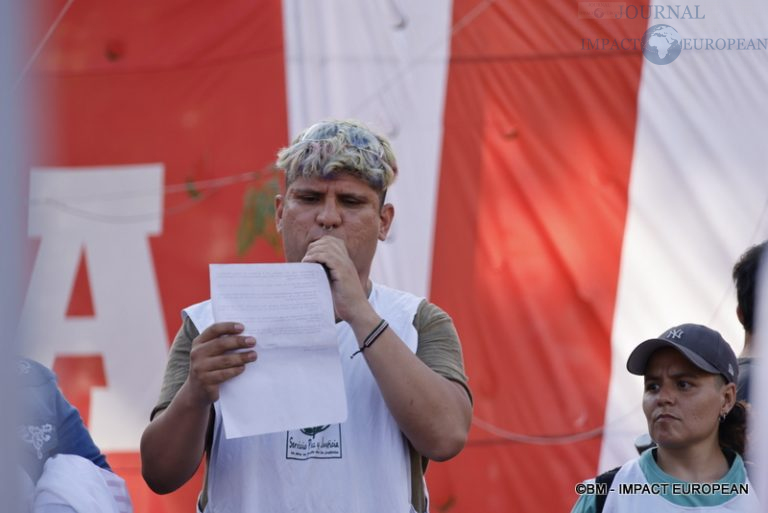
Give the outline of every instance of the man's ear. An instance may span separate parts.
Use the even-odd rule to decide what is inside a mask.
[[[382,241],[386,240],[387,235],[391,227],[395,213],[393,204],[386,203],[388,204],[383,205],[379,214],[380,218],[380,223],[378,235],[378,239]]]
[[[281,234],[282,226],[282,221],[284,202],[285,201],[283,196],[279,194],[275,196],[275,220],[277,232]]]

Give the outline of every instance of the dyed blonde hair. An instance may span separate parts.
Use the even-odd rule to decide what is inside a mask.
[[[285,171],[288,187],[298,178],[333,178],[340,174],[349,174],[362,180],[383,197],[384,192],[395,180],[397,173],[397,164],[390,142],[383,136],[372,131],[358,121],[350,120],[329,120],[314,124],[298,135],[289,146],[280,150],[277,155],[276,167]]]

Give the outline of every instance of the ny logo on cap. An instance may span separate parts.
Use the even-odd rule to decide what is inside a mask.
[[[676,329],[672,329],[667,332],[666,337],[670,339],[681,339],[684,333],[682,329],[678,328],[674,328]]]

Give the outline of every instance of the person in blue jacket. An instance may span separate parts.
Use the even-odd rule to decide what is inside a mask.
[[[132,506],[124,481],[113,473],[106,459],[91,437],[77,409],[68,402],[59,388],[54,373],[41,364],[29,359],[19,358],[16,362],[19,408],[17,420],[19,485],[17,490],[19,504],[15,508],[21,513],[132,513]]]
[[[21,387],[21,422],[18,428],[21,448],[21,465],[33,482],[37,482],[48,459],[58,454],[70,454],[80,456],[107,470],[111,470],[106,459],[92,439],[77,409],[70,404],[59,389],[54,373],[40,363],[27,359],[19,359],[17,363],[18,376]]]

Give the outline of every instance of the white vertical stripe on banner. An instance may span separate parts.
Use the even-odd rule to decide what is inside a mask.
[[[392,139],[400,170],[398,180],[387,197],[396,208],[395,221],[387,241],[379,247],[372,271],[373,279],[426,297],[429,291],[443,116],[452,9],[452,2],[433,0],[410,2],[399,0],[378,0],[363,2],[341,1],[283,0],[283,11],[288,100],[289,138],[313,123],[325,118],[356,118]]]
[[[750,244],[768,237],[768,171],[768,147],[764,140],[768,106],[764,98],[768,85],[768,49],[738,49],[738,38],[745,38],[744,46],[768,39],[768,3],[756,0],[735,3],[704,0],[680,7],[680,14],[689,6],[692,19],[658,19],[652,9],[648,27],[662,23],[673,27],[679,34],[684,49],[674,61],[663,66],[644,60],[638,103],[638,116],[629,194],[629,202],[612,338],[612,369],[600,466],[600,471],[618,465],[634,455],[633,439],[647,430],[641,409],[642,379],[629,374],[625,366],[628,355],[638,343],[684,321],[706,324],[720,331],[738,353],[743,344],[743,333],[735,315],[735,295],[729,274],[736,259]]]

